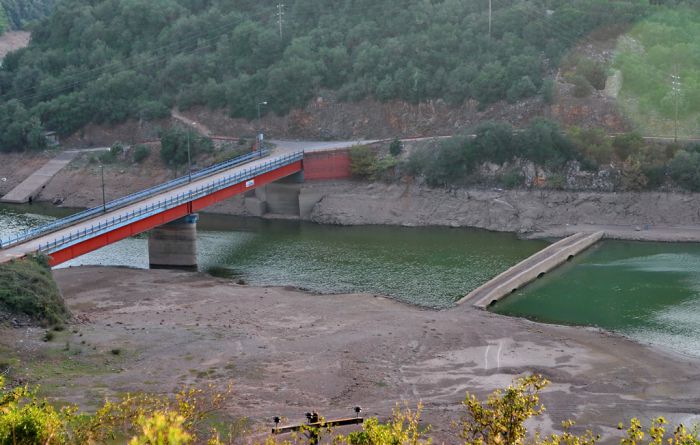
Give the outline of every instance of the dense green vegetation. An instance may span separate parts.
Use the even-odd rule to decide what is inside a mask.
[[[13,261],[0,265],[0,309],[15,313],[27,315],[39,322],[53,324],[59,324],[65,322],[69,316],[69,312],[65,306],[59,290],[52,276],[45,257],[29,257]]]
[[[574,142],[563,133],[555,123],[544,120],[537,120],[521,132],[515,133],[512,127],[506,124],[489,122],[478,126],[474,131],[474,136],[458,136],[441,142],[437,149],[428,147],[415,151],[408,160],[407,167],[410,173],[423,175],[430,185],[449,185],[466,183],[483,163],[490,162],[501,165],[518,159],[530,161],[554,169],[559,169],[567,162],[572,160],[587,161],[583,154],[577,150]]]
[[[565,178],[573,163],[592,173],[608,170],[612,187],[617,190],[643,190],[669,186],[690,191],[700,191],[700,144],[686,145],[645,140],[637,133],[620,134],[612,138],[600,129],[582,129],[574,127],[565,132],[558,127],[556,123],[541,119],[533,121],[527,128],[517,130],[504,123],[487,122],[470,131],[467,135],[457,136],[415,149],[400,166],[408,174],[422,176],[430,186],[455,186],[493,182],[494,178],[483,177],[481,169],[485,163],[496,164],[500,170],[495,182],[510,189],[527,185],[523,173],[523,162],[530,162],[548,171],[547,188],[566,188]],[[375,179],[392,179],[386,170],[398,165],[385,163],[388,158],[358,150],[355,154],[354,174]]]
[[[213,143],[211,139],[203,137],[193,130],[175,127],[160,132],[161,146],[160,156],[164,163],[171,166],[175,166],[187,164],[189,155],[191,161],[203,153],[212,153],[214,149]]]
[[[641,22],[630,31],[627,38],[621,41],[615,65],[621,70],[623,80],[621,94],[622,101],[629,116],[637,122],[647,132],[655,134],[673,134],[675,116],[678,111],[679,125],[679,134],[696,134],[700,117],[700,44],[696,38],[700,33],[700,11],[696,8],[675,8],[657,13]],[[679,76],[679,91],[674,91],[673,76]]]
[[[7,17],[7,15],[4,8],[0,7],[0,35],[4,32],[9,28],[9,21]]]
[[[0,73],[0,103],[16,99],[47,128],[67,135],[89,122],[119,122],[130,117],[148,119],[167,115],[173,105],[185,108],[198,104],[228,109],[231,115],[254,117],[259,100],[270,101],[264,111],[287,112],[290,108],[302,106],[320,89],[335,89],[343,100],[355,100],[370,96],[381,100],[402,99],[413,103],[439,97],[454,105],[473,98],[483,105],[503,99],[514,101],[543,92],[551,95],[544,80],[564,51],[596,27],[632,22],[661,6],[649,6],[647,1],[559,0],[516,1],[508,0],[494,2],[492,28],[489,36],[487,2],[405,0],[400,2],[359,0],[298,0],[287,2],[281,36],[274,18],[275,5],[249,0],[66,0],[59,3],[51,17],[35,26],[31,46],[7,57]]]
[[[56,0],[0,0],[0,26],[1,28],[3,15],[7,20],[8,27],[14,29],[20,29],[30,22],[38,20],[48,16],[53,9]]]

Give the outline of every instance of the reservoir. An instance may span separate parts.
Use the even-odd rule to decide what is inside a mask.
[[[202,214],[198,226],[198,258],[200,270],[232,278],[256,286],[292,286],[320,293],[367,293],[389,296],[408,303],[434,308],[449,308],[467,293],[547,245],[545,241],[521,241],[515,235],[467,229],[370,226],[352,227],[326,226],[296,221],[277,221]],[[124,240],[63,264],[59,267],[86,265],[110,265],[148,268],[147,240],[144,236]],[[34,204],[30,206],[0,207],[0,235],[4,235],[46,223],[56,217],[64,216],[72,211]]]
[[[634,339],[700,357],[700,244],[680,244],[640,242],[603,241],[566,264],[496,304],[491,310],[501,314],[525,317],[533,320],[550,323],[594,326],[617,332]]]
[[[515,235],[467,229],[366,226],[357,227],[325,226],[295,221],[281,221],[202,214],[198,226],[198,257],[200,270],[242,281],[253,286],[292,286],[323,294],[358,292],[389,296],[411,304],[442,309],[451,307],[463,296],[499,273],[546,246],[547,242],[518,240]],[[638,340],[700,357],[700,245],[639,242],[603,241],[551,272],[496,304],[491,310],[501,314],[528,318],[539,322],[600,327]],[[107,265],[148,268],[147,238],[143,236],[124,240],[58,266]],[[0,234],[6,234],[37,226],[75,211],[34,204],[30,206],[0,206]]]

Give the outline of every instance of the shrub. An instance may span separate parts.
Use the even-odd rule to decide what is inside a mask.
[[[271,436],[256,438],[245,437],[246,431],[240,432],[241,422],[237,423],[222,440],[212,425],[228,398],[229,393],[208,395],[204,391],[194,389],[181,391],[174,397],[139,394],[128,394],[115,401],[108,401],[94,414],[78,414],[76,407],[55,408],[27,387],[20,387],[8,390],[4,387],[4,378],[0,375],[0,444],[32,444],[61,445],[71,443],[124,443],[118,439],[131,437],[130,445],[182,445],[192,443],[206,443],[212,445],[227,443],[250,443],[258,445],[288,445],[305,442],[303,433],[321,442],[342,445],[429,445],[432,441],[428,436],[431,427],[421,425],[422,404],[416,410],[395,408],[391,419],[386,423],[381,423],[374,417],[365,419],[361,430],[345,436],[332,436],[332,429],[324,429],[331,437],[321,437],[321,428],[304,426],[301,434],[292,437],[291,441]],[[493,391],[483,402],[468,392],[463,403],[465,413],[456,427],[464,445],[522,445],[528,443],[535,445],[594,445],[600,438],[589,431],[576,436],[570,432],[573,422],[567,421],[561,422],[565,432],[544,437],[537,433],[530,440],[525,423],[546,409],[540,402],[540,391],[550,383],[538,374],[517,379],[505,389]],[[681,425],[667,432],[667,421],[659,416],[646,431],[638,419],[632,418],[619,444],[630,445],[640,443],[648,435],[650,444],[687,445],[699,443],[697,427],[690,431]],[[623,430],[625,425],[618,423],[618,429]]]
[[[398,165],[398,161],[394,156],[380,157],[370,146],[354,146],[350,150],[351,171],[353,175],[372,180],[387,179],[386,173]]]
[[[543,101],[547,104],[551,104],[554,102],[556,90],[554,81],[551,79],[545,79],[540,90],[541,95],[542,93]]]
[[[485,445],[508,444],[520,444],[524,442],[527,431],[524,424],[530,417],[538,415],[544,411],[544,407],[539,403],[539,392],[550,383],[540,376],[535,375],[519,379],[505,390],[497,390],[489,395],[485,403],[481,402],[472,394],[468,393],[463,404],[466,409],[466,413],[461,420],[461,438],[468,444],[480,443]]]
[[[213,151],[213,144],[211,139],[201,136],[197,133],[188,129],[184,129],[175,127],[162,131],[160,135],[161,141],[161,158],[167,165],[177,166],[186,164],[188,159],[188,148],[192,160],[201,154]]]
[[[521,99],[533,96],[537,93],[537,89],[529,76],[523,76],[523,77],[511,85],[509,89],[507,90],[506,97],[509,102],[514,103]]]
[[[612,144],[616,155],[620,160],[624,161],[631,156],[640,155],[641,151],[645,144],[641,135],[633,132],[615,136]]]
[[[700,191],[700,154],[696,151],[689,152],[684,150],[678,152],[669,164],[668,169],[670,177],[680,186],[690,191],[696,192]]]
[[[508,123],[492,122],[485,122],[474,129],[475,137],[471,144],[473,146],[475,159],[476,162],[493,162],[499,164],[512,160],[517,154],[518,144],[514,139],[512,127]]]
[[[66,443],[68,435],[66,425],[69,412],[62,410],[58,411],[45,401],[38,400],[35,393],[24,387],[15,388],[11,391],[4,391],[4,379],[0,375],[0,444],[33,444],[58,445]]]
[[[578,74],[571,77],[570,81],[574,86],[573,95],[578,98],[584,98],[590,96],[593,91],[593,87],[587,79],[583,76]]]
[[[157,412],[149,416],[140,416],[136,423],[141,427],[141,431],[139,435],[135,436],[129,441],[129,445],[185,445],[191,443],[193,438],[184,428],[185,417],[173,412]]]
[[[467,174],[473,167],[473,163],[469,161],[474,157],[474,150],[472,146],[467,144],[465,138],[451,138],[440,142],[437,151],[426,163],[423,168],[423,173],[428,184],[436,186],[443,186],[456,183],[463,181]]]
[[[105,151],[100,154],[97,159],[98,159],[100,163],[105,164],[110,164],[116,161],[116,157],[113,152],[110,150],[109,151]]]
[[[133,153],[133,159],[135,163],[141,163],[151,155],[151,148],[146,145],[140,144],[135,146]]]
[[[366,178],[370,177],[375,173],[374,169],[377,158],[376,154],[372,148],[366,145],[362,145],[358,146],[355,146],[350,149],[350,166],[352,174],[358,176]]]
[[[588,59],[579,59],[576,70],[577,74],[585,78],[594,89],[601,90],[605,89],[607,79],[607,75],[605,67],[602,63]]]
[[[61,296],[58,288],[51,274],[46,257],[34,256],[16,260],[0,265],[0,306],[12,312],[25,314],[37,321],[52,324],[60,324],[66,321],[70,315]]]
[[[613,156],[612,141],[608,136],[606,132],[601,129],[583,129],[575,127],[569,130],[569,136],[579,152],[586,158],[594,162],[599,166],[610,162]]]
[[[110,148],[110,152],[115,158],[123,154],[125,150],[125,145],[121,142],[114,142]]]
[[[562,133],[559,127],[556,123],[543,119],[536,119],[520,134],[517,141],[522,148],[523,152],[522,157],[541,165],[546,165],[554,167],[560,166],[565,162],[576,158],[576,151],[573,142]]]
[[[519,187],[523,185],[525,178],[522,172],[516,169],[504,173],[501,177],[500,181],[505,188],[511,189]]]
[[[429,432],[430,427],[425,428],[420,425],[420,420],[422,409],[422,404],[419,404],[416,410],[412,410],[406,406],[403,410],[398,407],[395,408],[391,420],[385,424],[380,424],[377,418],[369,418],[363,424],[363,431],[350,433],[346,439],[341,436],[336,437],[334,443],[340,444],[345,443],[349,445],[375,445],[384,444],[429,445],[432,441],[424,436]]]
[[[389,147],[389,151],[391,155],[395,157],[400,155],[403,150],[403,145],[401,141],[397,138],[392,141]]]
[[[636,191],[643,190],[648,185],[648,179],[642,170],[641,163],[636,157],[629,157],[623,164],[621,174],[621,185],[623,190],[632,191]]]
[[[566,177],[561,174],[552,174],[547,178],[546,183],[547,187],[556,190],[562,190],[566,188]]]

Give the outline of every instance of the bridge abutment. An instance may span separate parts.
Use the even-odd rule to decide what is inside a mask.
[[[244,199],[244,204],[247,211],[254,216],[262,216],[270,214],[296,218],[300,218],[300,197],[301,185],[303,181],[303,175],[292,175],[290,177],[265,185],[247,193]]]
[[[198,214],[191,214],[154,229],[150,233],[148,242],[149,258],[149,263],[151,268],[167,268],[197,270],[197,235],[196,230]]]

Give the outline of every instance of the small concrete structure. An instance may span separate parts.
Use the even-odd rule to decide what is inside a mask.
[[[24,203],[31,202],[54,176],[77,156],[78,151],[67,151],[59,154],[31,175],[0,199],[0,202],[7,203]]]
[[[244,199],[244,205],[247,211],[253,216],[263,216],[269,214],[285,217],[300,218],[300,201],[301,185],[304,180],[303,172],[299,172],[262,187],[257,188],[246,193]]]
[[[485,308],[500,300],[530,282],[540,277],[569,260],[574,256],[592,246],[604,236],[604,232],[590,233],[578,233],[563,239],[549,246],[507,270],[473,291],[457,303],[472,302],[474,306]]]
[[[151,230],[148,241],[149,263],[151,268],[168,268],[192,270],[197,270],[197,238],[196,225],[198,218],[198,214],[191,214]]]

